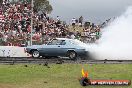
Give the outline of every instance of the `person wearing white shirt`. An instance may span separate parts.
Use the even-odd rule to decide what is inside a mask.
[[[73,33],[71,36],[71,39],[75,39],[75,35]]]
[[[76,19],[74,17],[72,20],[72,25],[74,29],[76,23]]]

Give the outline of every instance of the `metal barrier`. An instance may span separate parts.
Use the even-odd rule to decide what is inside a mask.
[[[27,55],[24,49],[24,47],[20,47],[10,46],[11,47],[7,46],[0,46],[0,57],[26,57]]]

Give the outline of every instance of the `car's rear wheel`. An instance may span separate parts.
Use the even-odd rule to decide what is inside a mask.
[[[70,59],[76,59],[77,57],[77,55],[75,51],[68,51],[68,53],[67,54]]]
[[[40,57],[40,54],[38,50],[33,50],[32,53],[32,57],[36,57],[34,58]]]

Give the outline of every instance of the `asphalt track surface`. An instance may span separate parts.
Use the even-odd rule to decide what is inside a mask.
[[[34,64],[48,64],[46,63],[50,64],[54,63],[57,64],[61,64],[65,63],[70,64],[132,64],[132,60],[106,60],[108,59],[102,60],[80,60],[82,59],[76,60],[72,60],[65,58],[53,58],[49,59],[43,58],[38,58],[24,57],[0,57],[0,64],[19,64],[20,62],[20,64],[24,63],[22,64],[26,63],[31,64],[29,63]]]

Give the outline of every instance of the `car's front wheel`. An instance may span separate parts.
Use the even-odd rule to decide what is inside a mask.
[[[68,53],[67,54],[70,59],[76,59],[77,57],[77,55],[75,51],[68,51]]]
[[[35,50],[33,51],[32,52],[32,57],[35,57],[36,58],[40,56],[39,51]]]

